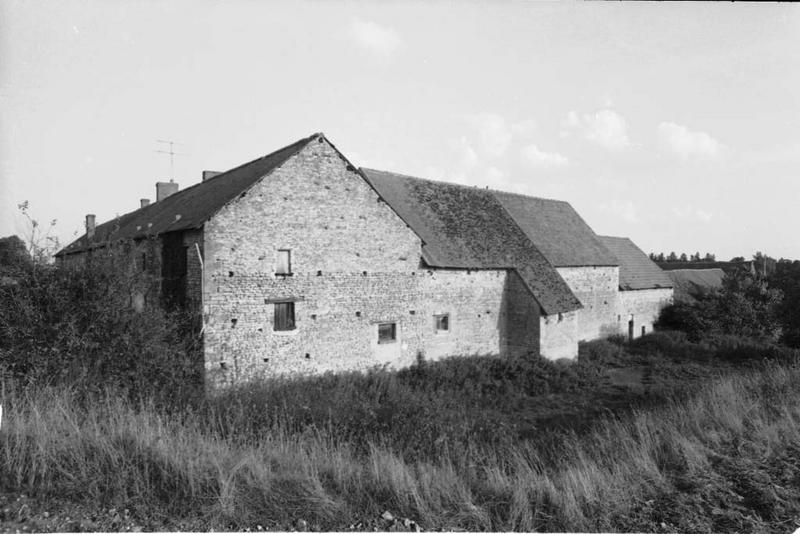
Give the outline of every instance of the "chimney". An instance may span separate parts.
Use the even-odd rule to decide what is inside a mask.
[[[150,203],[150,199],[146,198],[142,198],[141,200],[140,198],[140,207],[142,208],[148,206]]]
[[[202,172],[202,181],[205,182],[205,181],[218,175],[224,173],[221,171],[215,171],[205,170],[203,171]]]
[[[94,214],[86,214],[86,228],[87,238],[90,239],[94,237],[95,233],[95,222],[96,218]]]
[[[156,202],[159,202],[171,195],[179,191],[179,184],[172,181],[169,182],[157,182],[156,185],[157,195]]]

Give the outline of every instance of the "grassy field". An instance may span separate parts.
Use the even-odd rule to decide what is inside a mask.
[[[586,531],[690,531],[791,532],[800,525],[800,371],[796,352],[729,339],[696,345],[677,334],[654,334],[631,344],[596,342],[583,346],[579,361],[569,365],[538,360],[512,361],[490,358],[464,358],[426,364],[405,370],[275,381],[234,391],[215,400],[165,407],[146,401],[135,404],[111,393],[97,396],[69,387],[19,388],[7,381],[1,394],[5,413],[0,438],[0,475],[5,502],[0,498],[0,520],[13,529],[23,526],[37,530],[377,529],[432,529]]]

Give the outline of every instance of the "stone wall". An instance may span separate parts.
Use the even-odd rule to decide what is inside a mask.
[[[188,230],[183,233],[183,243],[187,257],[186,266],[187,266],[186,279],[186,306],[189,311],[199,313],[202,301],[203,269],[204,237],[202,228],[197,230]]]
[[[629,321],[633,319],[633,338],[642,336],[642,330],[644,326],[644,333],[650,333],[660,313],[661,309],[672,302],[673,291],[670,287],[666,289],[653,289],[620,291],[618,314],[619,333],[627,336],[629,331]]]
[[[619,288],[619,267],[613,266],[587,266],[583,267],[559,267],[557,270],[584,307],[578,313],[578,341],[586,341],[605,337],[617,332],[617,315]]]
[[[206,375],[209,388],[275,374],[357,370],[379,365],[407,366],[421,357],[432,360],[454,355],[499,354],[508,348],[509,322],[519,324],[508,312],[511,302],[524,302],[524,294],[508,290],[513,281],[505,270],[450,270],[421,268],[421,241],[327,142],[308,145],[268,177],[225,207],[205,225],[203,275]],[[275,331],[275,303],[293,302],[295,329]],[[276,274],[278,250],[290,250],[291,275]],[[378,343],[380,323],[395,323],[396,340]],[[448,314],[449,331],[436,330],[435,315]]]
[[[543,357],[553,360],[564,358],[573,359],[578,356],[578,322],[579,310],[569,312],[540,317],[540,352]]]
[[[541,309],[517,273],[513,271],[509,271],[506,282],[503,308],[507,315],[505,342],[505,351],[511,357],[525,357],[540,354],[540,323]]]

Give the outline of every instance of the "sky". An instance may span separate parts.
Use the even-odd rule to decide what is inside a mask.
[[[355,165],[569,201],[597,234],[628,236],[646,252],[716,253],[718,260],[762,252],[774,257],[800,259],[800,5],[720,3],[348,2],[332,0],[311,2],[99,0],[11,1],[0,2],[0,236],[31,233],[17,205],[27,200],[29,215],[51,229],[64,245],[84,232],[84,215],[94,213],[101,222],[138,208],[140,198],[155,198],[155,182],[173,179],[183,188],[200,181],[202,170],[227,170],[320,131]],[[174,174],[158,140],[175,140]]]

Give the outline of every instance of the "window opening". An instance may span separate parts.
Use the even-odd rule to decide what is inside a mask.
[[[396,323],[379,323],[378,326],[378,343],[381,344],[392,343],[396,342]]]
[[[281,275],[292,275],[291,266],[291,251],[287,249],[281,249],[277,251],[276,274]]]
[[[274,304],[274,322],[273,331],[287,331],[295,329],[294,302],[280,302]]]

